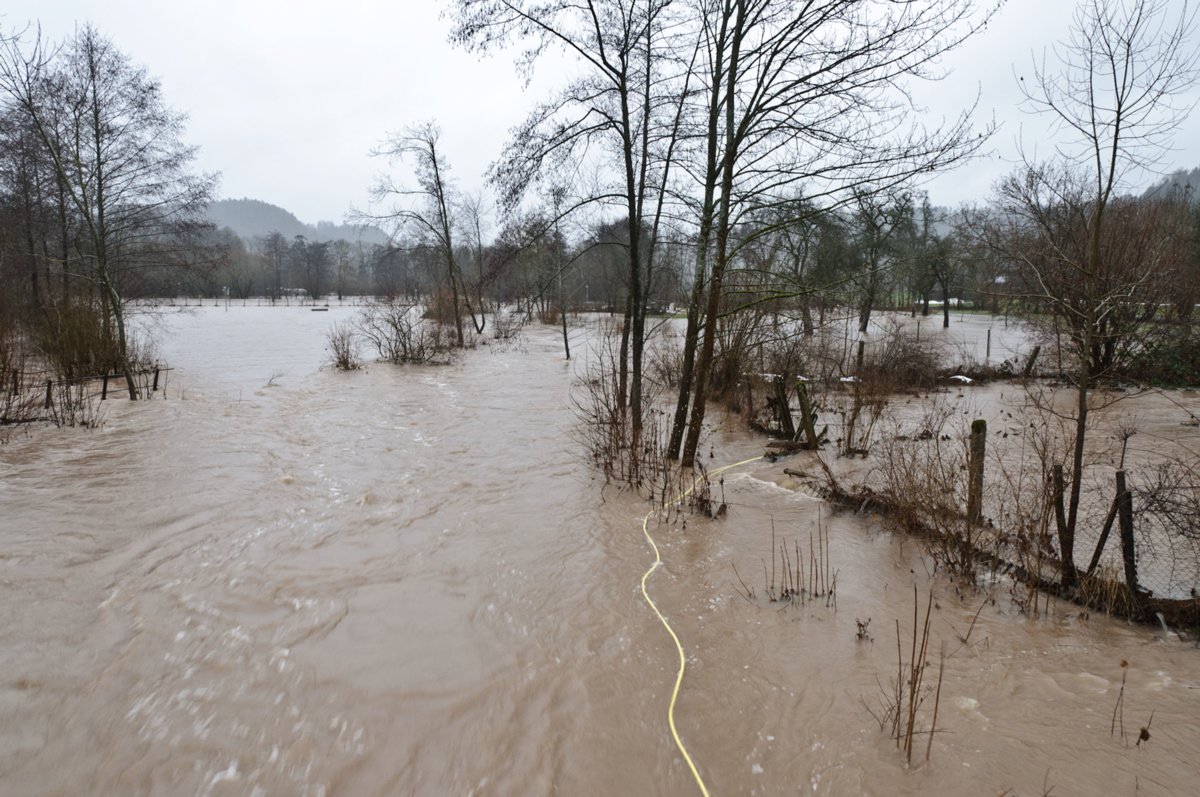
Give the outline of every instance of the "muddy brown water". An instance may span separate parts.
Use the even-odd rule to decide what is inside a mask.
[[[665,718],[678,655],[637,588],[653,556],[640,533],[646,501],[601,484],[574,452],[570,395],[576,364],[563,363],[555,330],[532,329],[519,347],[476,349],[448,368],[395,368],[379,365],[348,375],[320,369],[321,332],[350,309],[315,315],[293,308],[210,309],[166,318],[165,353],[176,366],[163,401],[111,403],[101,431],[29,429],[0,448],[0,795],[699,794]],[[1003,580],[975,592],[929,576],[919,546],[789,488],[780,464],[755,463],[725,475],[726,519],[651,524],[666,561],[649,586],[683,643],[689,664],[676,715],[682,737],[712,794],[930,794],[1196,794],[1200,740],[1200,654],[1190,642],[1052,604],[1050,616],[1024,617],[1009,603]],[[910,769],[869,712],[896,671],[896,619],[910,638],[913,584],[936,599],[931,636],[948,654],[931,757],[925,764],[923,736]],[[805,548],[819,522],[828,532],[838,605],[769,603],[762,584],[772,538]],[[714,431],[712,463],[732,462],[761,453],[755,440],[733,428]],[[1124,738],[1109,732],[1124,675]],[[855,619],[869,619],[870,640],[857,640]],[[740,596],[733,564],[757,594]],[[1149,721],[1151,739],[1135,746],[1138,729]]]

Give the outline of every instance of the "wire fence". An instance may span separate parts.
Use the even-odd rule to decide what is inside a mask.
[[[49,369],[21,367],[0,368],[0,426],[40,422],[50,422],[62,426],[93,426],[99,422],[101,402],[117,397],[132,398],[129,382],[124,373],[107,373],[69,378],[62,378]],[[165,389],[167,376],[172,369],[157,364],[131,372],[130,377],[135,391],[143,398],[149,398]]]
[[[1036,611],[1038,596],[1050,594],[1108,614],[1200,632],[1200,463],[1175,460],[1124,468],[1094,465],[1087,474],[1074,527],[1069,524],[1070,473],[1054,462],[1005,459],[1003,452],[986,452],[982,440],[975,441],[935,424],[927,434],[892,435],[871,447],[872,468],[845,485],[827,469],[827,484],[817,484],[833,501],[855,509],[874,508],[899,527],[922,536],[937,566],[955,575],[1009,577],[1029,590],[1014,589],[1013,600]],[[986,424],[978,420],[972,426],[986,436]]]

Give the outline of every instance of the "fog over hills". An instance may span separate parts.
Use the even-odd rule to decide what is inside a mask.
[[[329,241],[343,239],[353,242],[361,241],[368,244],[385,244],[388,237],[376,227],[320,221],[315,225],[304,223],[286,209],[260,200],[242,198],[217,200],[208,205],[208,217],[219,227],[228,227],[245,241],[279,231],[288,240],[300,235],[312,241]]]
[[[1189,170],[1179,170],[1174,172],[1149,188],[1143,196],[1150,197],[1168,196],[1173,192],[1182,192],[1194,206],[1200,202],[1200,167]]]

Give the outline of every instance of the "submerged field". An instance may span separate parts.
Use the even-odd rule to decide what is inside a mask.
[[[517,343],[468,350],[450,367],[371,366],[353,374],[322,368],[325,328],[354,310],[233,306],[163,314],[161,350],[175,370],[162,400],[111,403],[99,431],[30,428],[0,447],[0,594],[10,619],[0,632],[0,793],[243,794],[693,794],[698,790],[669,733],[666,713],[677,662],[674,646],[642,599],[638,582],[653,558],[640,529],[647,502],[598,480],[574,449],[571,395],[580,364],[564,362],[557,330],[532,326]],[[681,736],[713,794],[1057,794],[1186,794],[1197,778],[1193,743],[1200,729],[1200,658],[1194,646],[1172,634],[1118,622],[1054,601],[1035,617],[1021,611],[1010,581],[997,574],[973,588],[938,576],[919,542],[884,531],[878,519],[839,512],[792,485],[783,467],[811,467],[802,456],[774,464],[760,461],[726,473],[718,489],[729,513],[717,522],[681,514],[651,527],[665,559],[648,588],[679,635],[689,663],[676,714]],[[927,764],[922,734],[910,768],[876,719],[897,671],[897,634],[911,644],[914,585],[922,608],[932,592],[929,659],[945,662],[937,725]],[[900,422],[926,412],[929,395],[1003,429],[1009,387],[950,389],[896,402]],[[1147,457],[1187,440],[1170,404],[1143,404],[1136,443]],[[711,465],[755,457],[763,447],[732,415],[713,432]],[[781,544],[803,565],[806,591],[795,600],[770,602],[784,579],[775,554]],[[968,315],[949,331],[977,350],[982,322]],[[812,568],[823,568],[836,595],[813,596]],[[572,349],[585,358],[590,327],[573,329]]]

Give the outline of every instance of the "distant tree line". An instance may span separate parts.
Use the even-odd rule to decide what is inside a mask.
[[[499,307],[565,326],[569,312],[606,310],[619,320],[613,374],[617,413],[634,451],[645,417],[646,346],[656,315],[676,307],[684,320],[666,454],[693,463],[709,397],[736,371],[746,329],[770,326],[779,333],[808,335],[850,313],[862,334],[881,307],[926,314],[939,307],[946,326],[953,301],[1045,319],[1061,334],[1076,335],[1095,375],[1130,373],[1156,351],[1187,373],[1195,287],[1197,214],[1187,174],[1140,196],[1122,194],[1117,182],[1098,199],[1077,164],[1029,164],[1000,187],[989,206],[951,211],[933,206],[919,188],[924,175],[970,157],[986,138],[966,113],[930,130],[915,123],[906,86],[982,26],[996,8],[961,0],[898,4],[826,0],[798,5],[777,0],[591,0],[581,3],[457,0],[451,14],[457,41],[479,51],[524,42],[527,69],[549,48],[566,49],[582,69],[519,126],[488,173],[496,205],[457,186],[436,123],[417,123],[392,134],[376,154],[410,170],[411,181],[380,179],[372,209],[356,219],[385,227],[386,242],[268,232],[246,238],[207,219],[215,178],[190,171],[194,150],[183,142],[183,117],[166,106],[157,83],[89,25],[58,46],[24,34],[4,37],[0,61],[0,319],[71,371],[130,369],[137,355],[125,314],[132,299],[183,295],[284,300],[365,295],[420,300],[430,318],[452,325],[457,345],[484,331]]]

